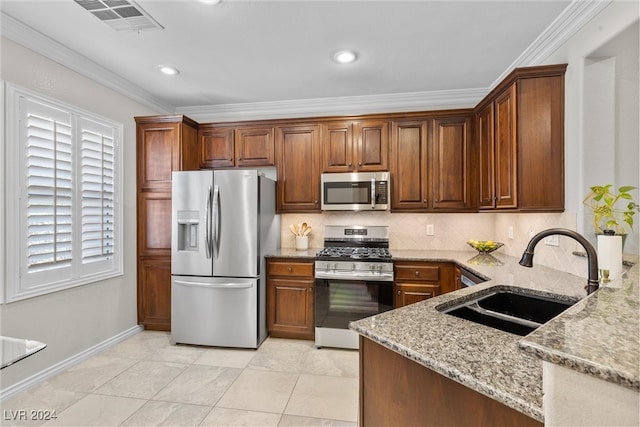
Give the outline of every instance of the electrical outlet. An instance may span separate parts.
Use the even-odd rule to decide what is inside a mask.
[[[559,246],[559,236],[557,235],[552,235],[545,237],[544,240],[545,245],[552,246]]]
[[[508,229],[508,239],[514,240],[514,231],[513,226],[509,226]]]
[[[427,224],[426,229],[426,234],[429,236],[433,236],[435,233],[434,228],[434,224]]]

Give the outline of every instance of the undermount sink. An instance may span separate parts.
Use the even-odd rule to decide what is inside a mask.
[[[575,302],[557,299],[550,297],[529,294],[516,290],[510,289],[496,291],[451,307],[436,308],[441,312],[517,335],[523,336],[528,334],[572,306]]]

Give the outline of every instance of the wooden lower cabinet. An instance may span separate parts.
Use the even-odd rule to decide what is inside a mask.
[[[496,426],[543,427],[542,423],[507,406],[446,377],[372,341],[360,336],[359,425],[363,427],[378,426],[419,426],[423,427],[436,426]]]
[[[453,263],[417,261],[396,261],[394,264],[394,308],[400,307],[428,299],[457,289],[455,278],[455,268]]]
[[[315,336],[315,323],[314,319],[315,307],[315,292],[314,263],[305,261],[295,261],[284,259],[268,259],[267,264],[267,325],[269,334],[274,337],[304,339],[313,340]]]
[[[170,257],[163,257],[143,258],[138,261],[138,323],[144,325],[145,329],[168,331],[170,330],[171,317],[171,261]]]

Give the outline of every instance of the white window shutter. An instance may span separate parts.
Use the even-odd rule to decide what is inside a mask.
[[[26,180],[24,186],[26,207],[25,224],[26,239],[25,243],[26,263],[23,267],[27,284],[42,281],[39,277],[45,274],[52,283],[69,277],[72,257],[73,178],[72,172],[73,164],[71,120],[70,114],[30,100],[22,104],[22,118],[25,146],[25,165]]]
[[[82,260],[83,264],[109,260],[113,259],[115,229],[114,218],[115,194],[114,147],[115,141],[113,129],[91,121],[87,119],[82,119],[79,124],[80,132],[80,149],[81,215]]]
[[[8,247],[16,249],[7,255],[6,301],[11,302],[122,275],[122,207],[118,201],[122,191],[120,142],[123,134],[123,125],[7,83],[8,93],[7,136],[13,143],[7,147],[7,188],[6,207],[8,223],[17,225],[6,229]]]

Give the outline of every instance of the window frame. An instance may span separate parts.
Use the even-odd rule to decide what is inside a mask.
[[[5,302],[12,302],[89,284],[123,275],[123,171],[122,164],[123,124],[8,82],[4,82],[5,104],[5,140],[4,177],[5,195],[4,199],[6,216],[5,225],[4,254]],[[33,102],[41,105],[45,108],[58,110],[69,115],[71,127],[72,177],[72,235],[73,247],[68,273],[53,281],[48,280],[56,275],[39,274],[44,278],[39,280],[27,273],[26,214],[26,186],[28,179],[26,158],[27,140],[22,137],[21,120],[23,115],[20,110],[21,102]],[[86,120],[113,131],[113,254],[111,259],[100,261],[91,266],[83,262],[82,243],[82,144],[82,131]],[[55,269],[50,270],[53,274]]]

